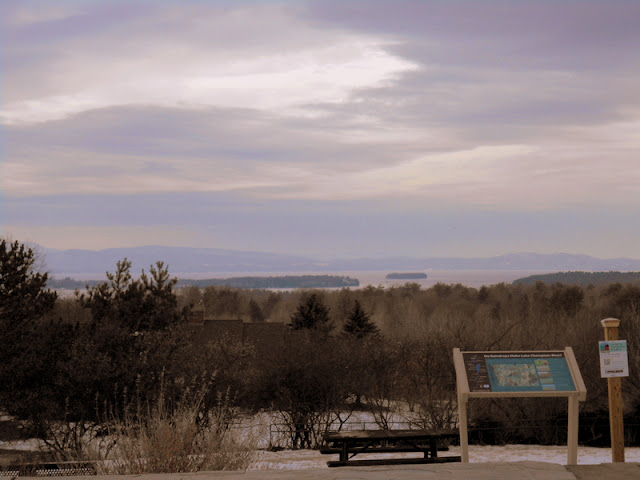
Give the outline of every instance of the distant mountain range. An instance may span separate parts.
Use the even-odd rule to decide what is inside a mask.
[[[320,272],[383,271],[466,270],[537,270],[553,272],[564,271],[640,271],[640,260],[627,258],[601,259],[589,256],[562,253],[554,254],[516,253],[484,258],[431,258],[399,257],[344,259],[316,259],[300,256],[209,248],[170,247],[162,246],[146,246],[133,248],[119,248],[100,250],[59,250],[37,247],[45,256],[46,269],[54,276],[59,277],[67,275],[103,275],[107,271],[114,271],[117,261],[127,258],[133,263],[133,273],[138,273],[142,268],[146,270],[157,261],[163,261],[172,275],[229,273]]]

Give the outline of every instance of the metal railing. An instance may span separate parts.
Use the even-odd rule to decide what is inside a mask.
[[[0,477],[7,477],[30,476],[40,477],[61,476],[77,476],[96,475],[97,471],[95,463],[91,462],[49,462],[45,463],[33,463],[16,465],[0,466]]]

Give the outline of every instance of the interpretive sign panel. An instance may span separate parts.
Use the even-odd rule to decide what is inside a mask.
[[[453,358],[457,381],[460,440],[462,462],[468,462],[468,427],[467,404],[469,399],[480,398],[566,397],[568,401],[567,461],[569,465],[577,465],[578,425],[579,402],[586,400],[586,389],[571,346],[563,350],[553,351],[479,351],[462,352],[459,348],[453,348]]]
[[[470,392],[566,392],[577,391],[564,352],[463,352],[464,363]]]
[[[601,378],[622,377],[629,376],[628,362],[627,345],[626,340],[616,340],[614,341],[600,341],[599,344],[600,358],[601,374]]]

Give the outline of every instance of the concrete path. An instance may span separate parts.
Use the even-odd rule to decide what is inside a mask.
[[[482,463],[392,466],[358,467],[345,467],[326,469],[290,470],[260,470],[241,472],[203,472],[188,474],[157,474],[114,476],[101,476],[98,480],[284,480],[439,480],[614,480],[640,480],[640,463],[608,464],[567,466],[549,463],[525,461],[526,462]],[[72,477],[76,480],[97,480],[93,477]]]
[[[617,463],[615,464],[583,465],[569,466],[565,467],[571,472],[580,480],[607,480],[611,479],[616,480],[640,480],[640,463]]]

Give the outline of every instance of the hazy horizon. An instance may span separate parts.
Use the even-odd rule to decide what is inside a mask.
[[[328,2],[319,0],[171,1],[4,0],[0,5],[0,58],[2,66],[0,121],[3,143],[0,180],[0,235],[57,249],[99,249],[153,245],[217,248],[330,258],[399,255],[415,257],[490,257],[512,252],[585,254],[599,258],[640,258],[640,56],[640,2],[571,0],[560,2],[519,1],[351,0]]]
[[[493,255],[444,255],[436,256],[404,255],[391,252],[380,253],[373,255],[329,255],[321,256],[301,254],[281,253],[265,250],[245,250],[229,248],[209,247],[203,246],[199,247],[195,247],[187,245],[168,245],[158,244],[138,245],[130,247],[112,246],[105,248],[53,248],[34,242],[27,241],[26,243],[45,250],[58,251],[62,252],[75,250],[93,252],[102,252],[108,250],[119,250],[152,248],[169,249],[175,248],[179,249],[208,250],[206,249],[243,253],[256,253],[270,255],[294,256],[318,261],[340,259],[350,259],[369,258],[373,259],[386,258],[403,258],[446,259],[450,258],[461,259],[473,259],[492,258],[508,256],[525,256],[530,255],[535,256],[556,255],[585,256],[600,260],[617,259],[627,258],[640,261],[640,257],[636,258],[627,256],[605,257],[580,253],[559,251],[555,252],[542,253],[533,251],[508,251]],[[13,238],[13,236],[9,236],[10,240],[23,240]]]

